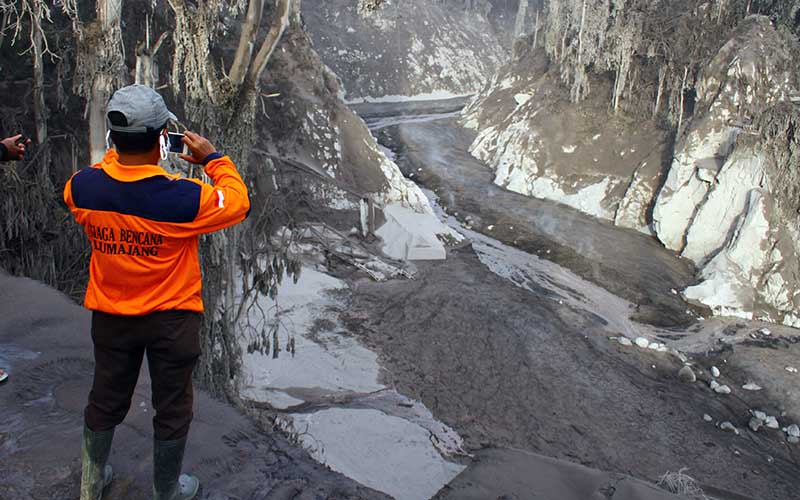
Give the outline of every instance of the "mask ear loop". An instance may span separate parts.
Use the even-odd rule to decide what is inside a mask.
[[[109,150],[111,149],[110,130],[108,130],[105,137],[106,144],[107,150]]]
[[[168,150],[166,142],[164,135],[160,135],[159,137],[160,157],[162,161],[166,160],[167,159],[169,150]]]

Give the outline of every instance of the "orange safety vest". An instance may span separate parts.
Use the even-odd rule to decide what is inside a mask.
[[[86,308],[118,315],[141,315],[164,310],[184,310],[202,312],[201,275],[198,253],[198,238],[200,234],[216,231],[243,221],[249,212],[250,205],[246,186],[229,157],[215,153],[205,167],[205,172],[213,180],[213,185],[169,174],[157,165],[132,166],[119,164],[117,151],[110,150],[102,162],[76,172],[65,186],[64,199],[79,224],[83,225],[91,246],[90,277],[84,304]]]

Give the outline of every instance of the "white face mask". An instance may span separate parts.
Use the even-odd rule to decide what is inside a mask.
[[[159,136],[160,157],[162,161],[163,161],[167,159],[169,150],[168,148],[166,139],[163,134]]]

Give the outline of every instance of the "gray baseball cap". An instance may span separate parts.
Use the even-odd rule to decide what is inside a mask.
[[[176,116],[168,110],[162,97],[153,88],[143,85],[135,84],[121,88],[114,93],[108,104],[107,110],[107,126],[115,132],[136,133],[152,132],[160,129],[171,119],[177,121]],[[125,126],[113,125],[108,118],[110,112],[120,112],[125,118]]]

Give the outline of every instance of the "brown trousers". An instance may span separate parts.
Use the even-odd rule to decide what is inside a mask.
[[[84,416],[86,425],[92,430],[98,432],[107,431],[120,424],[128,413],[144,355],[147,355],[152,387],[152,403],[156,412],[153,421],[155,438],[159,440],[175,440],[187,436],[193,416],[193,399],[192,372],[200,353],[199,333],[202,320],[201,313],[186,311],[161,311],[142,316],[119,316],[96,311],[92,315],[92,337],[94,345],[95,368],[93,384]]]

